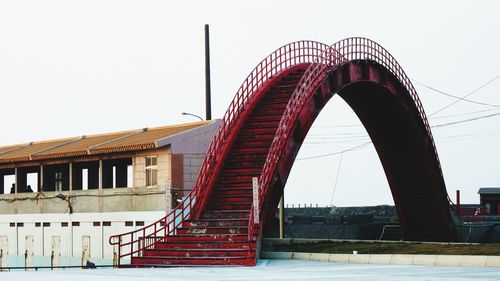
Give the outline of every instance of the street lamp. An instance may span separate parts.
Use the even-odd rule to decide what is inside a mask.
[[[180,113],[183,115],[187,115],[192,116],[198,118],[202,121],[204,121],[203,118],[200,117],[200,116],[193,114],[185,112]]]

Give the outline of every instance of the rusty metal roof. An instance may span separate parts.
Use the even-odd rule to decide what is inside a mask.
[[[215,121],[202,121],[198,122],[159,127],[117,132],[104,134],[75,137],[61,139],[27,143],[0,147],[0,163],[6,163],[21,162],[35,160],[51,159],[69,157],[74,157],[87,155],[104,154],[134,151],[154,148],[158,147],[157,140],[188,131],[192,129],[213,123]]]

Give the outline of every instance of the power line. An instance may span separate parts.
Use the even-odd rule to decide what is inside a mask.
[[[487,109],[468,112],[440,116],[430,117],[428,118],[432,120],[437,119],[441,119],[458,117],[463,116],[470,115],[478,113],[496,111],[500,110],[499,108],[494,108],[490,109]],[[312,127],[311,129],[332,128],[354,127],[364,127],[362,126],[364,125],[361,124],[357,125],[328,125]],[[309,134],[312,136],[316,136],[320,137],[325,135],[323,134]],[[360,135],[364,133],[350,133],[351,134],[356,134]],[[349,133],[345,133],[346,135],[349,134]]]
[[[500,105],[493,104],[480,102],[453,95],[437,89],[423,83],[417,80],[413,79],[410,79],[413,81],[422,86],[445,96],[457,99],[456,103],[457,101],[463,101],[475,104],[492,107],[498,108]],[[500,75],[499,75],[485,85],[484,86],[492,82],[498,78],[500,78]]]
[[[446,115],[435,117],[429,118],[432,119],[437,119],[452,118],[460,116],[470,115],[478,113],[489,112],[493,111],[497,111],[500,109],[493,108],[495,109],[490,109],[480,110],[469,112],[461,113]]]
[[[492,114],[476,117],[458,121],[445,123],[432,126],[430,127],[435,128],[436,128],[448,126],[453,125],[465,123],[478,120],[489,118],[497,116],[500,116],[500,113],[495,113],[493,114]]]
[[[465,95],[461,97],[455,96],[441,91],[426,85],[418,81],[412,79],[413,81],[439,93],[443,94],[450,97],[458,99],[437,111],[429,115],[429,118],[438,113],[448,108],[461,101],[465,101],[477,104],[486,105],[484,106],[500,107],[500,105],[497,105],[482,103],[466,99],[469,96],[473,94],[500,78],[500,74],[492,79]],[[297,161],[326,157],[340,154],[343,155],[343,153],[361,149],[369,145],[373,141],[369,141],[360,145],[355,146],[344,150],[332,153],[318,155],[309,157],[305,157],[297,159]],[[500,113],[495,113],[467,119],[435,125],[430,127],[437,128],[444,127],[459,124],[466,123],[483,119],[494,117],[500,115]],[[358,127],[362,125],[339,125],[337,126],[321,126],[324,127]],[[350,139],[355,138],[359,139],[361,136],[351,136]],[[464,113],[463,115],[475,113]],[[350,138],[348,136],[343,138]]]
[[[297,161],[313,159],[326,157],[341,154],[352,151],[359,150],[369,145],[373,141],[369,141],[369,142],[364,143],[344,150],[336,152],[324,154],[317,155],[308,157],[298,158]],[[500,113],[495,113],[493,114],[492,114],[481,116],[453,122],[445,123],[437,125],[431,126],[431,127],[435,128],[439,128],[453,125],[465,123],[479,120],[493,117],[498,116],[500,116]]]
[[[339,175],[341,167],[343,155],[343,151],[340,155],[340,157],[337,172],[335,181],[334,186],[331,197],[330,204],[331,206],[333,201],[335,191],[336,189],[339,177]]]
[[[428,116],[430,117],[437,114],[437,113],[441,112],[446,109],[450,107],[464,99],[490,84],[499,78],[500,78],[500,75],[499,75],[495,77],[482,85],[474,90],[463,96],[459,99],[449,104],[435,112],[434,112]]]
[[[305,157],[297,159],[295,160],[297,161],[306,160],[324,157],[336,155],[351,151],[358,150],[363,148],[369,145],[369,144],[373,142],[371,141],[355,146],[345,150],[332,153],[318,155],[309,157]]]

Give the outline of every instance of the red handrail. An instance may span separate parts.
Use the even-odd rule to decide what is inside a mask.
[[[272,142],[268,155],[259,179],[259,203],[261,212],[264,204],[264,197],[275,179],[275,171],[283,153],[285,144],[293,130],[293,124],[305,103],[304,100],[315,90],[332,68],[347,61],[358,60],[371,60],[383,66],[393,74],[408,91],[416,106],[431,142],[436,155],[439,168],[441,168],[435,145],[427,118],[424,109],[410,80],[398,63],[390,53],[377,43],[367,38],[355,37],[342,40],[334,44],[324,52],[322,56],[317,62],[310,65],[299,82],[288,103]],[[249,239],[256,239],[255,227],[252,206],[248,227]]]
[[[200,170],[198,178],[192,190],[178,206],[164,217],[149,225],[137,230],[109,237],[109,243],[115,246],[119,265],[122,258],[141,255],[143,250],[152,247],[156,242],[166,240],[168,236],[175,235],[177,228],[186,220],[199,217],[205,206],[217,175],[218,170],[231,143],[229,137],[236,126],[239,118],[255,101],[257,94],[267,82],[284,71],[296,65],[313,62],[320,59],[325,50],[329,49],[328,45],[313,41],[298,41],[283,46],[272,53],[256,66],[244,81],[232,101],[222,120],[218,129],[208,149]]]
[[[164,217],[149,225],[133,231],[111,236],[109,239],[109,243],[117,248],[114,249],[118,259],[118,265],[121,265],[121,259],[128,256],[141,256],[143,251],[144,250],[152,247],[157,241],[164,241],[168,235],[174,235],[176,230],[182,223],[184,221],[189,218],[193,205],[197,199],[194,196],[194,192],[190,192],[188,196],[175,208]]]

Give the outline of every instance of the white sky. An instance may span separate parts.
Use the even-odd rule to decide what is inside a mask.
[[[500,22],[500,3],[495,1],[330,1],[99,1],[0,1],[0,110],[1,130],[0,145],[194,121],[195,119],[179,114],[184,111],[204,116],[204,51],[203,24],[209,23],[211,31],[212,96],[213,118],[222,116],[241,83],[258,62],[281,45],[298,40],[315,40],[330,44],[347,37],[360,36],[371,38],[387,48],[400,63],[409,77],[451,94],[462,96],[500,74],[499,38]],[[481,186],[500,186],[500,115],[491,118],[433,130],[450,197],[454,198],[455,189],[462,189],[462,202],[478,203],[477,189]],[[373,146],[357,151],[344,154],[333,202],[337,206],[356,205],[393,204],[385,176]],[[362,127],[330,127],[340,125],[357,125],[359,121],[340,99],[334,97],[317,120],[298,158],[336,152],[363,142],[358,139],[345,138],[346,134],[365,132]],[[330,204],[339,162],[339,155],[296,162],[286,189],[286,202],[291,203]],[[454,100],[415,84],[427,114],[436,111]],[[500,105],[500,78],[468,98],[473,100]],[[461,102],[435,116],[458,114],[493,108]],[[451,118],[429,119],[433,125],[499,112],[498,108],[493,111]],[[464,138],[452,137],[458,135],[468,135]]]

